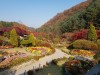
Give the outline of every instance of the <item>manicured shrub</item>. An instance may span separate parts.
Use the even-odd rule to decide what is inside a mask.
[[[99,49],[100,51],[100,38],[99,40],[98,38],[97,43]]]
[[[93,57],[97,60],[100,61],[100,50],[98,51],[97,51],[96,55]]]
[[[28,45],[35,46],[36,44],[36,40],[33,34],[34,33],[30,33],[30,34],[27,38],[26,40],[22,40],[20,43],[22,44],[20,45]]]
[[[98,45],[95,43],[94,42],[83,39],[79,40],[77,40],[71,44],[68,48],[72,48],[73,50],[73,48],[78,49],[83,49],[94,50],[98,50]]]
[[[21,45],[25,45],[29,44],[29,40],[23,40],[19,43],[21,43]]]

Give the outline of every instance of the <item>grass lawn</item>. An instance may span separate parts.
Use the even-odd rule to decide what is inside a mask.
[[[45,68],[41,69],[34,74],[36,75],[63,75],[63,73],[62,68],[57,66],[58,65],[53,64],[49,64],[48,67],[43,67]],[[33,74],[28,74],[31,75]]]
[[[55,64],[52,63],[47,66],[49,67],[44,67],[44,68],[39,70],[34,73],[34,75],[70,75],[70,74],[66,72],[67,73],[64,73],[62,67],[60,67]],[[28,75],[33,75],[32,71],[30,71],[29,70]]]
[[[58,67],[59,66],[62,66],[67,60],[67,58],[65,59],[63,59],[57,62]]]

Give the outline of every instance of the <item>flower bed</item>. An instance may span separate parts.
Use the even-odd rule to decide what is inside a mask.
[[[0,46],[0,49],[4,49],[13,48],[13,46]]]
[[[20,58],[27,59],[29,56],[28,55],[24,53],[19,53],[21,54],[16,54],[10,55],[10,54],[6,56],[1,56],[3,57],[1,62],[0,63],[0,69],[3,68],[8,67],[12,62],[13,61],[17,59],[22,59]],[[22,62],[23,62],[23,61],[22,60]],[[21,62],[20,61],[20,63],[21,63]]]
[[[85,57],[93,57],[95,54],[96,53],[92,51],[82,50],[72,50],[71,53],[73,55],[77,55]]]
[[[33,58],[32,56],[28,56],[26,57],[22,58],[24,57],[20,58],[19,57],[14,59],[11,61],[9,61],[9,59],[6,60],[4,64],[4,62],[2,63],[0,63],[0,72],[10,68],[17,65],[21,64],[25,62],[27,62]]]
[[[31,53],[35,56],[40,56],[48,54],[50,54],[52,51],[53,50],[47,47],[29,47],[25,50]]]

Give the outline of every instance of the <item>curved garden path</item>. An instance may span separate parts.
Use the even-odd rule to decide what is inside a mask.
[[[14,67],[9,70],[6,70],[2,72],[0,72],[0,75],[25,75],[23,73],[33,69],[34,68],[35,69],[39,68],[43,68],[44,64],[46,67],[46,63],[48,63],[52,61],[54,59],[62,58],[65,57],[70,58],[68,57],[72,56],[65,53],[58,49],[55,49],[55,53],[52,54],[41,58],[37,61],[36,61],[33,59],[27,62]],[[91,60],[93,58],[84,57]],[[31,55],[30,53],[29,55]],[[23,50],[22,49],[22,51],[23,51]]]
[[[7,73],[5,70],[6,74],[7,75],[23,75],[24,72],[26,71],[26,72],[33,69],[33,68],[36,69],[41,67],[42,69],[45,64],[46,66],[46,63],[48,63],[52,61],[54,59],[56,59],[65,57],[69,58],[67,57],[71,56],[67,54],[61,51],[62,50],[55,49],[55,53],[51,55],[46,56],[42,58],[41,58],[37,61],[32,60],[28,62],[22,64],[18,66],[14,67],[11,69],[9,70],[12,71]],[[0,75],[4,75],[4,72],[3,72],[1,73],[0,74]]]
[[[44,64],[45,66],[47,62],[48,63],[52,61],[54,59],[56,59],[66,57],[68,58],[70,55],[67,54],[61,51],[62,50],[55,49],[55,53],[51,55],[47,56],[44,57],[39,59],[39,60],[27,65],[28,66],[24,66],[16,71],[15,74],[15,75],[19,75],[25,72],[26,70],[26,72],[33,69],[33,66],[35,70],[36,69],[40,67],[42,68]]]

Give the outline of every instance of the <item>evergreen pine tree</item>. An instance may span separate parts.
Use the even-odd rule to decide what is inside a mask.
[[[97,40],[97,36],[95,28],[91,22],[88,33],[88,40],[92,41],[96,41]]]
[[[10,41],[11,45],[16,46],[17,48],[18,44],[18,37],[15,29],[12,29],[10,32]]]
[[[29,38],[29,42],[32,43],[33,46],[35,46],[35,38],[33,34],[34,33],[30,33]]]

